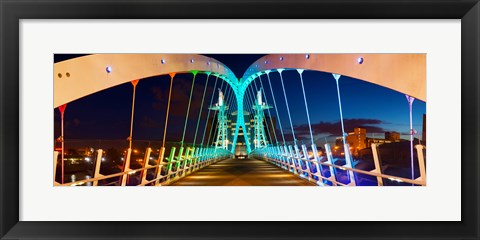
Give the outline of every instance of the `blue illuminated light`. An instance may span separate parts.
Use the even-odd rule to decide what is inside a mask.
[[[357,62],[358,64],[362,64],[364,61],[363,57],[359,57],[357,60]]]
[[[310,55],[308,54],[306,54],[305,58],[308,59],[310,58]]]
[[[267,64],[268,62],[266,59],[264,63]]]
[[[163,64],[165,64],[166,63],[165,59],[162,59],[161,62]]]
[[[283,61],[284,58],[282,57],[280,57],[280,61]]]
[[[111,66],[107,66],[106,68],[106,72],[109,73],[111,73],[112,69]]]

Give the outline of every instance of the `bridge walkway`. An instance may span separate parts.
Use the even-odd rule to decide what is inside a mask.
[[[223,160],[202,169],[171,184],[171,186],[314,186],[316,185],[293,174],[264,161],[250,158],[251,159],[229,159]]]

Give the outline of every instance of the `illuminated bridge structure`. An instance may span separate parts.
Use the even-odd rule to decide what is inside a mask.
[[[289,174],[303,181],[322,186],[384,185],[385,179],[415,185],[426,186],[424,146],[419,144],[414,146],[411,112],[414,99],[426,101],[426,54],[279,54],[267,55],[254,62],[239,80],[225,64],[209,57],[192,54],[94,54],[64,61],[54,64],[54,107],[59,109],[62,119],[61,150],[54,151],[54,170],[60,163],[61,179],[54,178],[57,186],[96,185],[110,185],[123,186],[130,185],[153,186],[178,185],[185,179],[215,166],[221,166],[214,174],[221,173],[222,162],[232,162],[239,144],[239,135],[243,138],[247,159],[235,159],[234,165],[255,162],[254,167],[261,161],[282,170],[277,174]],[[343,75],[388,88],[405,94],[410,108],[410,143],[411,179],[382,173],[377,144],[371,145],[375,168],[370,171],[356,169],[349,144],[344,140],[347,135],[344,129],[340,86]],[[130,131],[122,157],[123,165],[121,171],[106,175],[100,173],[104,149],[95,149],[93,160],[93,177],[77,181],[64,182],[64,148],[63,117],[67,104],[78,99],[127,82],[132,83],[132,97]],[[135,102],[136,87],[142,79],[162,75],[170,75],[170,85],[162,145],[159,149],[145,148],[141,167],[131,168],[134,138]],[[340,120],[342,124],[343,162],[333,156],[330,144],[324,144],[324,153],[319,153],[313,137],[310,120],[307,99],[315,97],[305,95],[303,77],[304,71],[318,71],[331,73],[332,80],[336,81]],[[191,74],[192,82],[184,125],[182,140],[176,145],[165,145],[173,82],[177,74]],[[196,77],[201,74],[206,75],[207,81],[215,81],[214,91],[219,89],[218,99],[211,98],[204,102],[207,85],[203,91],[201,108],[208,108],[208,116],[217,114],[217,122],[207,131],[207,123],[202,130],[199,126],[202,110],[200,110],[192,143],[184,142]],[[310,132],[309,144],[300,144],[296,139],[286,92],[283,80],[286,71],[295,71],[299,76],[303,94],[304,106],[293,106],[305,108]],[[270,79],[273,74],[279,74],[286,109],[278,109],[273,92]],[[280,111],[287,112],[290,120],[286,123],[277,119],[281,133],[277,135],[271,116]],[[247,122],[255,122],[255,133],[252,140],[247,132]],[[235,129],[229,133],[227,116],[235,116]],[[283,128],[293,135],[294,142],[286,143]],[[413,178],[414,159],[418,159],[419,177]],[[271,91],[273,98],[268,101],[265,91]],[[370,184],[362,184],[366,178]]]

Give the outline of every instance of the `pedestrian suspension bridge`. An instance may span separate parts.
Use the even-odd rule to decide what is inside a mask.
[[[54,106],[61,114],[61,136],[57,139],[61,146],[54,151],[54,177],[54,186],[203,186],[207,185],[222,186],[252,185],[257,186],[344,186],[383,185],[387,182],[400,182],[407,185],[426,186],[425,158],[425,146],[413,142],[414,132],[411,121],[411,111],[415,98],[426,102],[426,91],[425,54],[282,54],[266,55],[252,64],[239,79],[229,68],[215,59],[201,55],[189,54],[94,54],[64,61],[54,64]],[[371,144],[374,167],[368,170],[356,168],[356,163],[346,138],[347,134],[344,128],[342,105],[342,93],[339,83],[345,75],[400,92],[406,95],[410,110],[410,154],[411,174],[409,178],[386,174],[382,170],[378,144]],[[65,152],[68,133],[64,132],[63,120],[68,104],[84,97],[129,82],[131,83],[132,94],[130,124],[130,129],[119,129],[128,137],[121,153],[121,163],[117,172],[104,173],[102,169],[107,149],[93,149],[92,166],[92,176],[86,179],[67,181],[64,176]],[[149,146],[142,149],[134,147],[136,140],[134,131],[136,90],[145,78],[165,75],[171,79],[165,113],[163,139],[158,147]],[[309,109],[316,105],[315,96],[306,94],[303,76],[307,70],[326,72],[336,84],[338,115],[341,121],[342,154],[334,154],[329,143],[319,143],[312,129]],[[167,141],[169,134],[167,127],[171,123],[169,115],[175,106],[171,105],[173,83],[178,75],[187,76],[191,79],[188,103],[183,124],[181,141],[173,143]],[[302,95],[294,97],[303,98],[303,105],[290,105],[284,77],[287,72],[298,74]],[[292,109],[305,109],[310,135],[300,141],[292,120]],[[191,107],[196,78],[202,75],[206,78],[198,116],[191,117]],[[185,137],[188,133],[194,136],[193,142],[186,142]],[[195,124],[194,132],[188,132],[187,124]],[[279,117],[279,112],[288,114],[288,121]],[[214,85],[211,93],[207,92],[209,82]],[[281,91],[272,87],[272,83],[281,85]],[[286,104],[282,107],[277,104],[280,100]],[[414,174],[414,164],[418,169],[418,174]],[[294,141],[287,141],[288,136]],[[279,82],[273,80],[273,75]]]

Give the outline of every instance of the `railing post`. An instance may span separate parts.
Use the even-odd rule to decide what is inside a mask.
[[[308,180],[311,180],[312,176],[312,174],[313,174],[311,170],[310,165],[309,159],[308,152],[307,148],[305,144],[303,144],[301,145],[304,156],[306,168],[307,173],[308,177]]]
[[[196,158],[197,159],[196,162],[195,170],[197,170],[201,168],[202,160],[203,152],[203,148],[198,148],[198,152]]]
[[[165,181],[167,181],[171,179],[173,163],[172,163],[175,159],[175,155],[176,147],[172,147],[170,151],[170,154],[167,160],[168,165],[167,166],[167,173]]]
[[[420,179],[423,183],[423,185],[426,185],[426,173],[425,162],[424,158],[423,149],[426,148],[422,145],[419,144],[415,146],[415,147],[417,151],[417,155],[418,159],[420,174]]]
[[[284,169],[288,171],[289,171],[289,168],[287,163],[286,162],[284,156],[283,158],[282,149],[280,146],[277,146],[276,149],[276,155],[275,157],[279,160],[280,160],[282,164]]]
[[[58,161],[58,157],[59,153],[58,151],[54,151],[54,170],[53,179],[55,184],[56,180],[56,172]]]
[[[378,154],[378,145],[373,143],[371,145],[372,152],[375,168],[370,172],[374,172],[380,174],[381,174],[381,170],[380,157]],[[377,176],[377,180],[378,186],[383,186],[383,178]]]
[[[191,172],[192,165],[193,163],[193,159],[195,148],[196,147],[191,147],[191,148],[187,150],[186,159],[185,169],[187,169],[183,172],[183,176],[186,176],[187,174],[187,172]]]
[[[196,171],[197,170],[200,163],[201,151],[203,149],[199,148],[195,148],[195,154],[193,156],[193,171]]]
[[[299,149],[296,143],[294,145],[294,150],[293,154],[294,158],[296,161],[298,165],[298,169],[299,167],[300,169],[299,175],[303,175],[304,171],[302,164],[302,161],[300,159],[300,154]]]
[[[100,174],[101,164],[101,160],[103,155],[103,151],[102,149],[98,149],[97,152],[97,156],[95,161],[95,165],[94,174],[93,178],[98,178],[103,176],[104,175]],[[97,180],[93,182],[93,186],[98,186],[98,180]]]
[[[160,149],[159,156],[157,161],[157,165],[155,177],[156,180],[154,185],[158,185],[161,174],[162,169],[163,165],[163,161],[165,152],[165,147],[161,147]],[[167,167],[168,169],[168,165],[167,163]]]
[[[180,171],[181,166],[183,162],[182,163],[183,158],[182,153],[183,155],[184,148],[182,145],[179,150],[179,153],[178,153],[176,161],[177,161],[176,164],[175,174],[175,178],[179,177]]]
[[[183,165],[181,173],[179,177],[183,177],[185,174],[187,166],[189,159],[191,149],[190,147],[186,147],[185,153],[183,161],[181,165]]]
[[[144,156],[144,161],[143,168],[147,168],[150,167],[149,161],[150,159],[150,155],[152,151],[153,150],[149,147],[148,147]],[[147,182],[146,176],[147,178],[147,173],[148,169],[144,169],[142,172],[141,182],[140,185],[144,186]]]
[[[354,168],[353,163],[353,159],[350,152],[350,147],[348,143],[345,143],[344,146],[344,150],[345,162],[346,162],[344,166],[351,168]],[[347,170],[349,175],[350,181],[349,186],[356,186],[356,184],[355,175],[353,171],[349,171]]]
[[[127,152],[125,159],[124,167],[123,172],[124,174],[122,176],[121,186],[126,186],[127,179],[128,177],[128,173],[131,169],[130,168],[130,162],[132,149],[128,147]]]
[[[327,157],[327,163],[329,164],[333,164],[333,159],[331,149],[329,144],[324,144]],[[337,185],[336,178],[336,170],[334,167],[330,166],[329,165],[330,176],[329,180],[333,183],[331,184],[335,186]]]
[[[301,174],[298,172],[297,165],[297,164],[294,157],[293,149],[291,145],[289,145],[288,148],[286,148],[288,155],[292,162],[292,165],[294,169],[294,173],[297,174]]]
[[[209,148],[205,148],[207,147],[203,148],[202,153],[201,162],[201,166],[203,169],[203,165],[204,167],[206,160],[207,162],[207,159]]]
[[[288,157],[288,153],[287,155],[288,150],[287,146],[282,146],[280,149],[280,153],[281,153],[283,158],[285,162],[288,166],[288,171],[295,172],[295,168],[292,168],[292,165],[289,158]]]
[[[315,144],[312,144],[311,146],[314,158],[314,162],[316,170],[316,172],[319,176],[319,180],[317,182],[318,185],[323,186],[324,186],[323,179],[322,177],[324,177],[321,164],[319,164],[320,160],[319,156],[318,155],[318,150]]]
[[[281,160],[285,163],[287,168],[286,170],[290,172],[293,172],[293,169],[289,169],[291,168],[291,166],[286,154],[287,154],[285,150],[286,147],[284,146],[279,146],[278,149],[279,152],[278,153]]]

